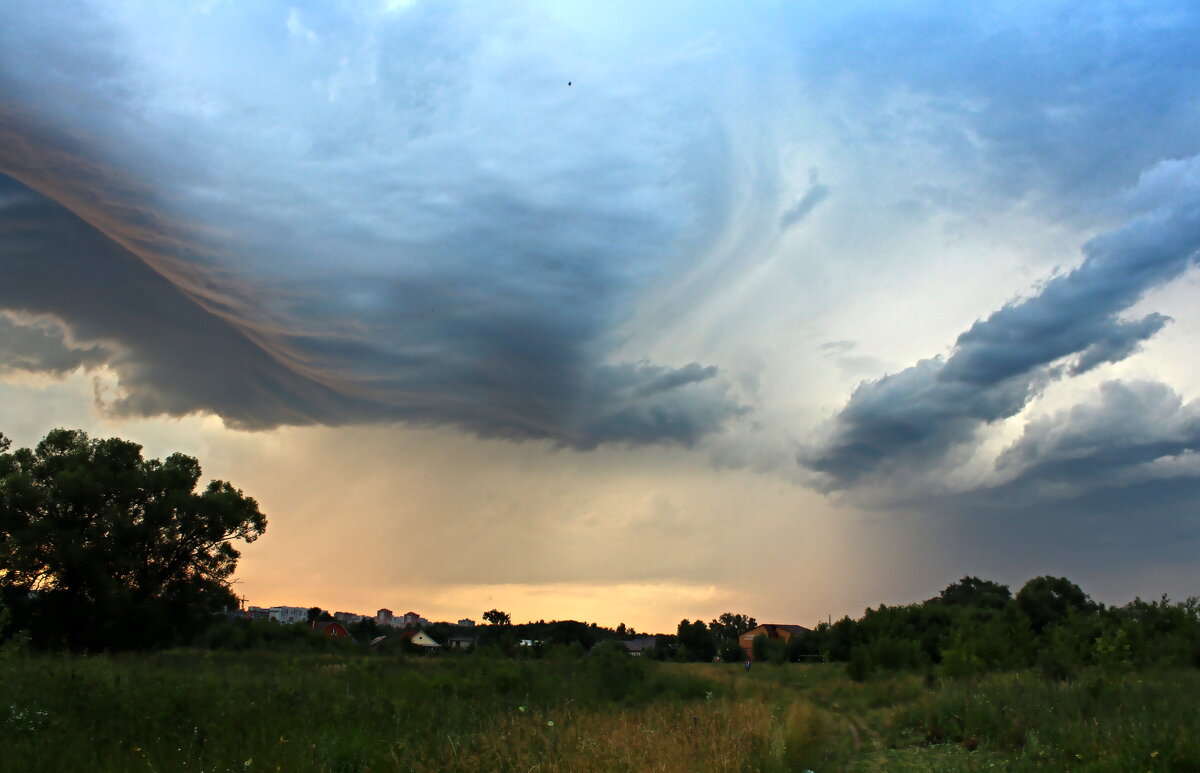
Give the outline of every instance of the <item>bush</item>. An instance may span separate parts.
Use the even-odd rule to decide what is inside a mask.
[[[730,663],[740,662],[746,659],[746,655],[736,639],[725,639],[720,643],[718,653],[720,658],[723,662]]]
[[[846,670],[847,676],[852,680],[860,683],[866,680],[870,675],[872,671],[872,665],[870,661],[868,653],[865,647],[860,645],[852,649],[850,653],[850,657],[847,663]]]

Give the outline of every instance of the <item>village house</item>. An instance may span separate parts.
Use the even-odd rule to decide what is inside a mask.
[[[412,645],[432,651],[442,646],[424,632],[414,628],[405,630],[400,636],[401,641],[409,641]]]
[[[775,624],[763,624],[742,634],[739,638],[739,644],[745,653],[748,660],[753,660],[753,640],[762,634],[769,640],[787,641],[793,636],[809,632],[807,628],[797,625]]]
[[[475,637],[462,635],[453,635],[448,637],[447,644],[448,648],[453,649],[470,649],[475,646],[476,641]]]
[[[312,626],[313,630],[331,637],[340,638],[349,638],[349,633],[342,623],[336,620],[334,621],[313,621]]]

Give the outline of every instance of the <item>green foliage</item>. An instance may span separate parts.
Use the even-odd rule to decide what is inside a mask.
[[[316,632],[307,624],[300,623],[284,625],[268,620],[223,619],[212,624],[196,638],[195,644],[206,649],[244,652],[253,651],[301,653],[329,653],[361,651],[361,645],[344,637],[333,637]]]
[[[852,652],[846,666],[846,673],[849,678],[856,682],[863,682],[870,676],[873,670],[869,654],[866,647],[858,646]]]
[[[1008,586],[971,576],[950,584],[940,593],[938,598],[943,604],[988,609],[1003,609],[1012,598]]]
[[[855,672],[925,670],[942,663],[941,673],[951,677],[973,679],[990,672],[1034,667],[1050,680],[1069,679],[1095,664],[1112,673],[1152,667],[1200,666],[1200,600],[1171,603],[1166,597],[1154,602],[1137,600],[1121,608],[1106,608],[1092,601],[1080,587],[1062,577],[1040,577],[1030,580],[1013,599],[1004,585],[967,576],[924,603],[867,609],[859,620],[845,617],[831,625],[822,623],[790,644],[788,660],[804,659],[804,654],[819,654],[822,659],[847,662],[856,658]]]
[[[1097,638],[1093,646],[1093,657],[1096,665],[1109,675],[1124,673],[1132,669],[1132,651],[1126,629],[1122,628],[1111,634]]]
[[[769,655],[769,644],[770,640],[766,634],[758,634],[752,641],[752,649],[753,659],[757,662],[765,662]]]
[[[722,662],[729,663],[741,662],[747,658],[737,639],[725,639],[720,642],[718,649],[718,655]]]
[[[755,618],[747,615],[724,612],[718,618],[711,621],[708,626],[709,630],[717,640],[732,639],[737,640],[740,635],[755,628],[758,624]]]
[[[699,619],[693,622],[686,620],[680,622],[677,631],[677,638],[679,646],[676,657],[681,660],[708,662],[713,660],[717,655],[717,641],[704,622]]]
[[[1080,587],[1063,577],[1042,576],[1032,579],[1026,583],[1018,593],[1015,600],[1018,607],[1029,619],[1035,632],[1040,633],[1053,624],[1064,621],[1071,612],[1094,612],[1097,607]]]
[[[83,650],[157,647],[195,635],[215,611],[237,606],[228,584],[239,557],[235,541],[251,542],[263,533],[267,522],[254,500],[224,481],[213,481],[197,493],[202,470],[196,459],[177,453],[163,461],[143,459],[140,445],[119,439],[91,439],[80,430],[53,429],[34,449],[11,450],[7,440],[0,444],[0,567],[0,595],[12,611],[14,627],[28,629],[35,645]]]

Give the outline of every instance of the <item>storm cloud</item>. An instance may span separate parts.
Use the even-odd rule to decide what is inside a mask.
[[[16,8],[0,34],[0,171],[4,172],[0,265],[6,274],[3,307],[60,319],[75,338],[110,348],[123,395],[108,408],[127,416],[213,412],[236,426],[261,429],[286,424],[394,421],[453,426],[484,436],[537,439],[585,449],[607,442],[692,444],[744,411],[713,365],[613,361],[611,336],[642,285],[680,257],[681,244],[702,234],[708,206],[689,179],[689,166],[708,176],[725,162],[722,136],[712,121],[693,120],[684,132],[665,126],[697,108],[687,96],[665,100],[649,95],[672,72],[669,63],[635,83],[626,72],[606,72],[607,86],[587,82],[588,60],[565,60],[561,43],[522,15],[465,14],[457,4],[351,11],[198,6],[157,16],[157,31],[120,11],[78,2],[71,11]],[[165,47],[162,31],[186,23],[188,48]],[[616,126],[595,119],[614,110],[627,116]]]
[[[1017,415],[1050,381],[1125,359],[1168,322],[1157,312],[1130,321],[1121,316],[1148,292],[1176,278],[1195,263],[1200,245],[1200,158],[1160,163],[1144,175],[1139,185],[1124,198],[1134,215],[1127,225],[1087,242],[1080,266],[1046,281],[1031,297],[1011,302],[959,335],[949,357],[923,360],[908,369],[860,385],[834,420],[828,441],[801,457],[801,463],[824,476],[822,485],[831,490],[846,488],[874,476],[938,465],[954,448],[971,441],[982,426]]]

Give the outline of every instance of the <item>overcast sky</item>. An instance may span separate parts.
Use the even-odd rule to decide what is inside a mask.
[[[1200,276],[1200,10],[1191,2],[554,3],[433,0],[370,2],[20,2],[7,5],[0,31],[0,431],[26,446],[57,425],[137,440],[155,457],[181,449],[262,502],[268,534],[244,552],[238,588],[254,602],[370,612],[382,607],[453,620],[499,606],[517,619],[574,618],[660,630],[728,610],[805,626],[876,604],[922,600],[967,573],[1019,585],[1036,574],[1067,575],[1107,604],[1153,595],[1200,596]]]

